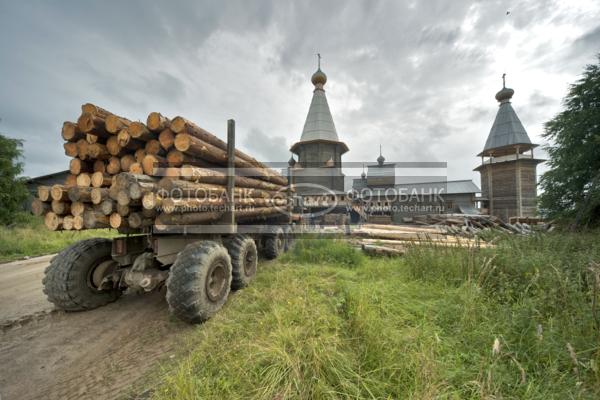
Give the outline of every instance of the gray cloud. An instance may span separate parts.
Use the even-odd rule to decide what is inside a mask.
[[[539,0],[516,5],[510,2],[430,1],[242,1],[132,1],[94,3],[70,1],[50,3],[36,0],[0,4],[0,51],[3,56],[0,73],[0,131],[26,140],[26,174],[43,174],[67,167],[59,136],[61,121],[76,119],[82,103],[93,102],[132,119],[144,119],[151,110],[170,116],[183,115],[224,138],[227,118],[236,118],[240,146],[258,158],[281,161],[289,159],[288,148],[299,139],[313,89],[309,79],[315,68],[315,53],[323,54],[323,69],[329,76],[326,91],[338,133],[351,149],[344,161],[375,161],[381,142],[388,161],[448,161],[450,178],[479,178],[472,172],[498,107],[493,95],[501,88],[500,74],[507,72],[510,85],[516,89],[514,104],[533,141],[539,141],[543,123],[558,111],[568,83],[573,81],[598,50],[600,6],[591,4],[577,7],[559,1]]]
[[[259,160],[267,162],[284,163],[289,159],[290,155],[289,150],[289,146],[285,137],[268,135],[256,128],[252,128],[249,133],[245,138],[242,147]]]

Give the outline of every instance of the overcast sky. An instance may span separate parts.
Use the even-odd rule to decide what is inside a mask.
[[[155,110],[171,117],[182,115],[224,138],[227,118],[236,118],[239,147],[266,161],[287,161],[290,147],[300,136],[314,87],[309,80],[316,67],[316,52],[322,53],[322,68],[329,78],[325,88],[339,136],[350,148],[343,161],[374,162],[382,142],[384,156],[391,161],[447,161],[449,179],[480,179],[473,171],[498,108],[494,96],[501,87],[501,74],[507,72],[507,86],[514,88],[513,106],[533,141],[542,144],[543,123],[557,113],[568,87],[600,50],[600,1],[586,1],[360,1],[76,1],[0,1],[0,132],[25,140],[25,174],[35,176],[66,169],[69,160],[63,155],[60,131],[63,120],[77,120],[81,104],[89,101],[131,119],[145,120],[148,113]]]

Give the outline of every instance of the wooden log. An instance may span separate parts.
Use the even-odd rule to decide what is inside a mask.
[[[77,175],[71,174],[69,174],[65,180],[65,184],[64,185],[65,187],[69,187],[76,186],[77,184]]]
[[[155,139],[156,135],[149,130],[146,125],[141,122],[132,122],[127,129],[132,138],[144,141],[149,141],[147,140]]]
[[[226,152],[227,148],[227,143],[216,136],[182,117],[178,116],[171,121],[170,128],[174,133],[185,133],[199,139],[204,142],[216,147]],[[237,149],[235,151],[236,158],[245,161],[250,167],[254,167],[262,170],[268,176],[272,176],[274,180],[271,182],[286,185],[288,181],[278,173],[262,163],[245,153]]]
[[[186,154],[181,151],[173,149],[168,152],[167,157],[167,162],[170,167],[180,167],[184,164],[195,163],[197,159],[190,155]]]
[[[147,175],[155,175],[155,170],[162,166],[166,165],[167,162],[165,158],[158,155],[148,154],[143,158],[142,164],[143,173]]]
[[[96,188],[107,187],[111,185],[112,181],[112,176],[108,174],[105,174],[101,172],[94,172],[91,176],[91,186],[95,187]]]
[[[149,130],[156,132],[162,131],[167,128],[170,124],[170,120],[166,117],[157,112],[151,112],[147,118],[146,124]]]
[[[74,216],[82,216],[85,211],[91,209],[91,207],[82,202],[77,201],[71,203],[71,214]]]
[[[112,113],[102,108],[91,103],[86,103],[81,106],[82,112],[83,113],[89,113],[93,114],[98,115],[103,118],[105,118]]]
[[[223,166],[227,166],[227,152],[186,133],[181,133],[176,136],[174,146],[178,150],[203,159]],[[256,167],[247,161],[235,156],[235,167],[243,169],[244,175],[249,176],[253,176],[281,185],[287,185],[287,180],[271,169],[262,167]]]
[[[144,147],[146,154],[160,155],[164,155],[165,153],[163,149],[161,147],[160,142],[156,139],[152,139],[148,141],[147,141]]]
[[[400,256],[404,255],[405,251],[404,250],[391,247],[372,245],[363,244],[361,247],[363,251],[367,254],[372,255],[381,255],[391,257],[396,256]]]
[[[98,209],[102,214],[107,215],[111,215],[117,208],[116,203],[114,200],[108,198],[104,200],[98,205]]]
[[[107,163],[103,160],[95,160],[93,164],[93,172],[100,172],[105,173],[106,171],[106,165]]]
[[[106,172],[111,175],[115,175],[119,173],[122,169],[121,167],[122,159],[112,156],[108,161],[106,165]],[[128,156],[123,156],[126,157]]]
[[[205,183],[198,183],[181,180],[173,179],[166,177],[160,180],[157,184],[157,189],[163,193],[163,197],[183,197],[206,198],[223,195],[225,192],[225,186]],[[240,188],[236,187],[234,190],[235,195],[239,197],[256,198],[260,197],[265,198],[282,198],[283,194],[279,192],[266,191],[261,189],[247,188]]]
[[[143,161],[143,159],[146,155],[145,149],[143,148],[139,148],[141,149],[137,149],[134,154],[135,161],[141,164]]]
[[[73,229],[76,230],[82,230],[84,227],[83,216],[81,215],[77,215],[79,216],[73,216]]]
[[[32,214],[36,216],[40,216],[46,213],[50,210],[51,206],[48,202],[44,202],[38,198],[34,198],[32,201],[31,206],[31,210]]]
[[[95,143],[88,146],[88,155],[90,158],[97,159],[106,160],[110,158],[111,156],[106,146],[106,145],[99,143]]]
[[[70,215],[65,215],[63,218],[63,230],[72,230],[74,225],[74,216]]]
[[[142,205],[145,210],[152,210],[161,205],[161,197],[156,193],[152,192],[148,192],[143,195],[142,200]]]
[[[151,226],[153,225],[154,221],[152,218],[148,218],[144,217],[141,213],[136,212],[132,212],[128,217],[128,223],[130,227],[135,229],[140,228]]]
[[[116,211],[119,215],[124,216],[124,217],[129,215],[131,211],[131,207],[130,209],[129,205],[125,205],[117,204],[116,207]]]
[[[131,165],[135,163],[136,161],[134,156],[130,154],[128,154],[120,158],[120,170],[126,172],[130,170]]]
[[[174,212],[184,213],[189,212],[202,212],[219,211],[214,208],[222,208],[227,205],[226,199],[222,198],[191,199],[187,198],[181,199],[166,198],[162,200],[162,211],[166,214],[170,214]],[[235,203],[236,207],[252,206],[253,207],[277,207],[281,208],[287,204],[287,200],[279,199],[251,198],[244,198],[240,199],[236,199]],[[237,209],[236,213],[240,211]]]
[[[64,201],[68,200],[68,189],[64,185],[60,185],[56,184],[51,187],[50,191],[50,195],[52,200],[60,201]]]
[[[88,156],[88,149],[89,143],[84,139],[80,139],[75,143],[77,144],[77,148],[78,156],[80,159],[85,160]]]
[[[169,226],[175,226],[202,224],[220,219],[223,214],[222,212],[201,212],[199,213],[171,214],[161,214],[156,217],[154,226],[160,231],[168,229]],[[247,210],[236,211],[236,218],[244,219],[253,218],[258,219],[280,213],[279,209],[275,207],[261,207]]]
[[[109,220],[110,227],[116,229],[121,228],[125,228],[129,226],[127,218],[126,218],[122,216],[118,213],[114,213],[110,215]]]
[[[77,182],[76,180],[77,186],[84,187],[89,187],[91,184],[91,175],[88,173],[82,173],[77,176]]]
[[[172,148],[174,144],[175,136],[175,134],[168,128],[164,128],[160,133],[158,137],[159,142],[162,148],[166,150],[168,150]]]
[[[93,144],[99,142],[100,138],[96,135],[91,133],[87,133],[85,137],[86,142],[89,144]]]
[[[118,138],[117,136],[112,136],[106,140],[106,147],[108,151],[109,154],[113,156],[117,156],[121,154],[122,152],[122,147],[119,143]]]
[[[149,182],[132,182],[127,189],[129,194],[129,197],[134,200],[138,200],[142,198],[144,194],[155,190],[155,185],[153,182],[147,183]]]
[[[80,131],[76,123],[65,121],[62,128],[61,135],[64,140],[70,142],[76,142],[80,139],[85,139],[85,134]]]
[[[38,186],[37,191],[37,195],[39,199],[43,202],[47,202],[51,201],[51,197],[50,193],[51,189],[49,186]]]
[[[110,227],[109,217],[97,211],[92,210],[86,211],[83,215],[84,225],[87,229],[104,228]]]
[[[114,177],[114,184],[120,189],[126,189],[133,183],[155,183],[156,179],[147,175],[139,174],[125,173],[121,173]]]
[[[117,191],[117,197],[116,195],[117,204],[122,205],[129,205],[131,201],[129,197],[128,191],[125,189],[121,189]]]
[[[79,128],[82,132],[92,134],[96,136],[107,139],[110,135],[105,129],[105,119],[98,114],[88,113],[83,113],[79,118],[77,124]]]
[[[93,172],[93,164],[82,160],[78,158],[73,158],[70,162],[69,167],[70,173],[76,175],[78,175],[84,172]]]
[[[44,223],[48,230],[55,231],[62,229],[63,218],[58,216],[53,212],[49,212],[45,215],[44,222]]]
[[[131,164],[129,168],[129,172],[133,174],[144,174],[144,171],[141,163],[136,162],[132,164]]]
[[[90,195],[91,201],[94,204],[99,204],[106,199],[109,198],[109,190],[108,188],[104,188],[94,187],[91,191]]]
[[[91,202],[91,193],[94,188],[88,187],[73,187],[68,189],[68,197],[73,203],[78,201],[83,202]]]
[[[125,129],[131,124],[131,121],[123,117],[118,116],[113,114],[109,114],[105,119],[105,127],[108,132],[113,134],[117,134],[120,130]]]
[[[195,182],[202,182],[222,185],[226,185],[227,181],[227,175],[223,172],[210,169],[197,167],[189,165],[184,165],[181,169],[180,177],[183,179]],[[237,176],[235,178],[235,185],[238,187],[244,187],[255,188],[273,191],[285,190],[285,187],[257,179],[247,177]]]
[[[186,133],[180,133],[175,137],[174,146],[176,149],[189,155],[201,158],[220,165],[226,165],[227,161],[227,153],[225,151]],[[235,167],[238,167],[237,163]]]
[[[70,203],[65,201],[61,201],[53,200],[51,203],[51,208],[53,213],[57,215],[62,215],[69,214],[70,212]]]
[[[145,146],[144,142],[136,139],[133,139],[127,130],[123,129],[117,134],[117,138],[118,142],[121,147],[126,149],[132,151],[142,148]]]
[[[77,143],[73,142],[67,142],[63,144],[63,146],[65,153],[68,157],[77,157],[78,155],[78,148]]]

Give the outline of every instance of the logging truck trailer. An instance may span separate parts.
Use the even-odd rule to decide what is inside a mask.
[[[166,298],[170,312],[182,320],[192,323],[203,322],[216,313],[225,303],[231,290],[238,290],[248,285],[256,274],[259,253],[267,259],[273,259],[290,248],[294,235],[291,224],[292,214],[283,212],[262,218],[261,222],[236,220],[234,203],[235,172],[233,163],[235,147],[235,123],[230,119],[228,126],[227,152],[228,156],[228,177],[227,184],[228,206],[219,224],[185,226],[175,225],[168,227],[149,226],[146,233],[121,236],[113,239],[95,238],[81,241],[65,249],[52,259],[43,279],[44,292],[50,301],[59,308],[68,311],[80,311],[93,309],[117,300],[124,291],[149,292],[166,287]]]

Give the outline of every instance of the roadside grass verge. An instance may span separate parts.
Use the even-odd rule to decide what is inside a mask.
[[[157,379],[162,382],[153,393],[155,399],[191,399],[256,398],[265,399],[378,398],[435,398],[458,399],[503,398],[526,399],[553,398],[597,398],[600,394],[600,338],[594,306],[599,282],[594,279],[593,262],[600,262],[600,234],[553,234],[529,237],[504,237],[496,249],[479,250],[429,247],[412,247],[404,258],[367,258],[342,242],[318,239],[298,240],[293,250],[277,261],[262,263],[257,278],[250,287],[234,294],[224,309],[208,322],[197,327],[190,342],[190,353],[177,364],[166,366]]]
[[[116,236],[116,231],[106,230],[60,231],[52,232],[45,227],[42,219],[28,214],[23,214],[17,223],[12,226],[0,226],[0,262],[6,262],[21,259],[25,257],[31,257],[54,253],[60,251],[71,244],[84,239],[96,237],[111,237]]]

